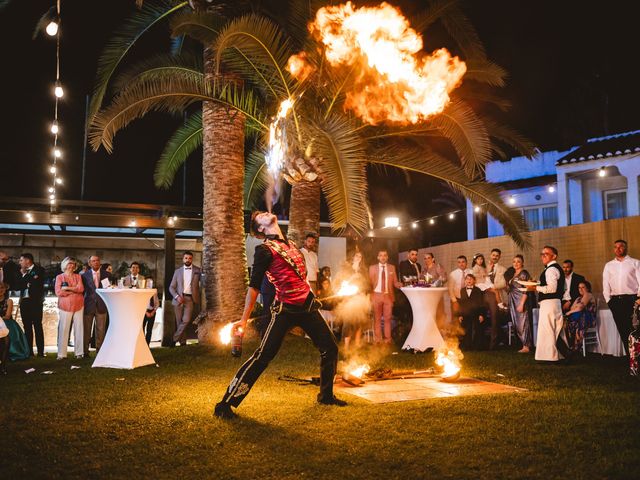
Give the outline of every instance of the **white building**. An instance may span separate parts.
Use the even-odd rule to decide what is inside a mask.
[[[636,215],[640,214],[638,178],[640,174],[640,130],[590,139],[585,144],[563,151],[540,152],[532,160],[525,157],[515,157],[508,161],[494,161],[486,165],[486,178],[488,182],[498,184],[505,190],[504,197],[506,203],[522,210],[525,219],[531,230],[544,229]],[[476,216],[472,205],[467,199],[467,227],[469,240],[476,238]],[[504,235],[503,227],[489,214],[488,219],[488,237]]]

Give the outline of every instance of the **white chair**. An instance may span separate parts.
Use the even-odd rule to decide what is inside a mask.
[[[594,326],[589,328],[585,330],[583,339],[582,344],[582,349],[583,357],[586,357],[586,352],[587,346],[593,345],[597,345],[598,351],[603,356],[601,345],[598,327],[599,327],[598,302],[596,299],[596,314],[595,319]]]

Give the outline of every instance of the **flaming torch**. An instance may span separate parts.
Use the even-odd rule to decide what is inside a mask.
[[[268,210],[271,211],[271,207],[279,195],[279,186],[280,176],[285,164],[287,152],[286,117],[294,103],[292,99],[288,98],[281,102],[276,116],[271,123],[269,127],[269,146],[265,158],[267,169],[271,176],[270,183],[266,193],[265,198]]]
[[[228,345],[233,342],[231,353],[233,357],[240,357],[242,353],[242,338],[244,331],[242,327],[237,327],[234,332],[234,323],[229,323],[219,330],[219,336],[220,340],[223,345]]]
[[[359,386],[365,383],[362,377],[370,371],[369,365],[365,364],[354,364],[350,363],[344,370],[344,372],[342,375],[342,380],[346,383],[353,386]]]
[[[441,376],[443,381],[452,382],[457,380],[460,376],[461,365],[460,364],[460,355],[453,349],[446,349],[444,350],[440,350],[436,352],[436,358],[435,363],[443,369]]]
[[[336,292],[335,296],[341,297],[346,296],[351,296],[357,294],[359,290],[357,286],[358,285],[352,284],[348,281],[343,281],[341,284],[340,289]]]

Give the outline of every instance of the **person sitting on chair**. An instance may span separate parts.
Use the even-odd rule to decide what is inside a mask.
[[[566,321],[565,325],[567,338],[569,347],[574,351],[578,351],[582,346],[585,331],[595,325],[597,310],[596,304],[593,296],[590,282],[583,280],[578,285],[578,289],[580,296],[577,297],[565,315]]]

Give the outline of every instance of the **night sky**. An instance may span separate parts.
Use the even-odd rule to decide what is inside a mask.
[[[489,57],[510,72],[509,84],[504,93],[514,107],[500,119],[519,130],[537,143],[541,149],[563,149],[591,137],[640,128],[637,113],[640,109],[640,97],[634,75],[638,47],[637,26],[640,10],[638,2],[614,0],[608,2],[558,1],[521,2],[510,0],[468,1],[461,3],[485,44]],[[3,196],[44,197],[49,180],[48,168],[52,141],[48,128],[53,116],[52,86],[55,73],[55,40],[41,35],[32,41],[33,29],[40,16],[54,3],[50,0],[14,0],[0,15],[0,39],[3,66],[0,81],[3,103],[0,161],[12,180],[3,182]],[[133,8],[134,0],[62,0],[61,72],[66,91],[60,110],[61,144],[65,156],[60,168],[66,184],[60,196],[66,199],[79,199],[83,148],[85,96],[92,91],[98,55],[115,27]],[[154,165],[170,134],[180,123],[180,119],[153,113],[116,135],[115,152],[111,157],[103,151],[87,153],[85,200],[117,201],[181,205],[183,200],[182,179],[179,175],[170,191],[156,190],[152,178]],[[443,208],[431,201],[443,190],[433,180],[412,176],[407,180],[403,174],[390,173],[391,179],[372,171],[371,184],[376,193],[372,201],[376,222],[381,221],[391,203],[405,221],[427,217]],[[201,164],[198,154],[188,162],[186,205],[201,206]],[[140,57],[162,45],[168,45],[168,36],[160,28],[134,52],[132,58]],[[418,244],[439,243],[432,233],[421,232]],[[461,219],[452,232],[465,238],[464,223]],[[427,48],[439,47],[425,38]]]

